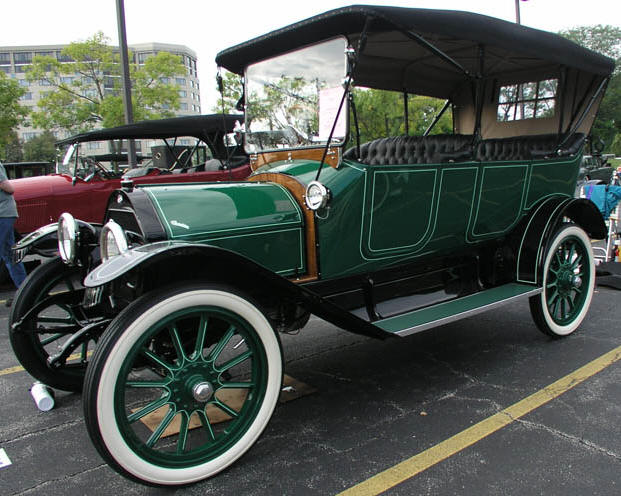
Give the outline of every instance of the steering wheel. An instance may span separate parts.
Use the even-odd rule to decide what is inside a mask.
[[[183,157],[191,152],[190,151],[188,148],[185,148],[177,157],[171,166],[168,170],[169,171],[171,171],[176,168],[176,167],[180,162],[182,158]]]
[[[93,171],[83,180],[87,181],[91,180],[94,175],[99,172],[104,177],[108,179],[112,177],[112,173],[105,168],[102,164],[93,158],[87,156],[85,159],[86,163]]]

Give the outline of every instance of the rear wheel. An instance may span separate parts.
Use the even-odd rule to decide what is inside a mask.
[[[101,456],[120,474],[151,484],[162,485],[187,484],[212,476],[237,460],[252,446],[268,423],[279,397],[282,378],[282,361],[279,340],[263,313],[246,298],[227,288],[185,285],[145,295],[131,304],[117,316],[103,335],[87,372],[84,399],[84,409],[88,431]]]
[[[539,329],[546,334],[555,337],[564,337],[575,331],[586,316],[593,295],[595,279],[595,269],[590,240],[582,229],[572,224],[565,224],[559,229],[550,245],[544,261],[543,290],[539,295],[530,298],[529,302],[532,316]]]

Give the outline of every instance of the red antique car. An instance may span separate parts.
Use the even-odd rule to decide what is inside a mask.
[[[57,167],[57,173],[45,176],[33,177],[12,180],[19,214],[15,227],[18,238],[58,219],[63,212],[69,212],[81,220],[96,223],[102,222],[108,198],[111,192],[119,188],[122,179],[131,179],[134,184],[146,184],[180,182],[207,182],[223,180],[238,180],[247,177],[251,173],[247,156],[241,147],[237,147],[234,140],[224,141],[233,132],[236,122],[243,122],[243,115],[200,115],[147,121],[75,135],[57,143],[59,147],[68,147],[65,158]],[[102,146],[121,148],[118,140],[141,140],[137,143],[139,167],[127,170],[127,153],[102,152]]]

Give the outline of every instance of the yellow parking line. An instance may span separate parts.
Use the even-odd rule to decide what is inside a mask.
[[[621,359],[621,346],[611,351],[513,405],[444,441],[338,494],[338,496],[348,496],[377,495],[411,478],[438,463],[474,444],[562,394]]]

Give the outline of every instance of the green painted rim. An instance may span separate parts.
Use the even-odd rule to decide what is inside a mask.
[[[580,238],[572,235],[565,238],[560,242],[551,258],[547,272],[545,295],[546,305],[551,318],[557,325],[564,326],[571,324],[580,314],[585,304],[588,294],[588,290],[592,276],[588,249]]]
[[[252,425],[258,414],[266,393],[268,378],[267,356],[260,338],[251,325],[237,314],[218,307],[196,306],[174,312],[147,329],[125,357],[117,379],[114,395],[114,409],[118,429],[130,449],[145,461],[167,468],[187,468],[208,462],[223,454],[239,441]],[[217,395],[227,389],[242,389],[248,391],[241,407],[237,409]],[[140,420],[158,409],[167,410],[153,431],[145,431],[146,427]],[[193,394],[193,387],[206,382],[212,387],[213,395],[206,401],[198,401]],[[155,381],[130,378],[133,370],[144,370],[145,365],[161,377]],[[230,417],[220,428],[209,419],[208,407],[219,410]],[[240,365],[248,366],[247,377],[239,381],[231,380],[229,371]],[[167,437],[161,436],[176,417],[180,434]],[[145,390],[151,390],[152,396],[137,405],[132,398]],[[225,349],[229,354],[237,347],[242,348],[221,364],[221,355]],[[189,422],[192,417],[201,421],[199,425],[192,429]],[[167,347],[162,345],[162,337],[168,341]],[[190,445],[190,437],[200,439]],[[212,331],[215,324],[216,339]]]

